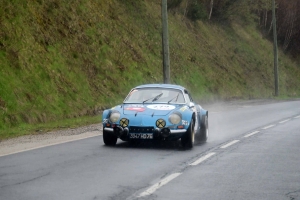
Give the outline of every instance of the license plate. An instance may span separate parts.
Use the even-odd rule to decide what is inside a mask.
[[[153,139],[153,134],[151,133],[144,133],[138,134],[134,133],[130,133],[129,137],[131,138],[129,139]]]

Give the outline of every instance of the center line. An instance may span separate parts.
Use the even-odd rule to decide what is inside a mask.
[[[215,154],[216,153],[212,152],[202,157],[190,164],[188,165],[193,165],[193,166],[197,165],[207,159]]]
[[[299,116],[294,117],[295,119],[300,118],[300,114]]]
[[[276,125],[271,125],[267,126],[261,129],[265,129],[263,130],[268,129],[275,126]]]
[[[228,143],[228,144],[222,146],[219,148],[223,148],[223,149],[228,147],[240,141],[238,140],[233,140],[233,141]]]
[[[292,119],[289,119],[279,122],[281,124],[291,120]]]
[[[153,194],[155,191],[161,187],[166,184],[180,175],[182,174],[180,173],[174,173],[172,174],[155,184],[149,188],[145,191],[141,193],[138,197],[142,197]]]
[[[248,134],[244,136],[246,138],[256,134],[260,132],[261,131],[255,131],[253,132]]]

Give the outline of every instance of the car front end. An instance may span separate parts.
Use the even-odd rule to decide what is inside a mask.
[[[188,107],[184,105],[153,104],[122,104],[104,112],[103,115],[103,130],[125,141],[134,140],[175,140],[181,138],[186,132],[189,126],[189,122],[191,117],[191,111],[188,111]]]

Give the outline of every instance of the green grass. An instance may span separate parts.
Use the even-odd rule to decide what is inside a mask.
[[[5,0],[0,2],[0,102],[0,139],[33,133],[39,129],[48,130],[64,127],[84,125],[90,123],[102,122],[93,114],[121,102],[131,88],[139,84],[163,82],[162,69],[161,25],[160,2],[154,1],[144,1],[102,0],[98,1],[82,0],[75,0],[71,2],[67,0],[36,1],[14,0]],[[218,100],[265,98],[273,98],[274,89],[273,64],[273,48],[271,42],[263,38],[258,30],[253,25],[243,26],[238,23],[225,24],[203,21],[191,22],[183,16],[183,12],[176,10],[169,10],[169,23],[171,82],[185,86],[194,94],[194,99],[199,102],[209,102]],[[281,98],[300,97],[300,71],[299,64],[280,51],[279,55],[280,91]]]

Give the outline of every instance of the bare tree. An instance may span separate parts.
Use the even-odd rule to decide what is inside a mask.
[[[214,1],[212,0],[211,0],[210,5],[210,6],[209,18],[208,18],[210,21],[212,13],[213,9],[213,5]]]
[[[277,13],[278,11],[278,38],[281,43],[282,47],[284,51],[287,51],[292,43],[292,41],[297,41],[298,39],[298,33],[300,29],[300,20],[299,16],[300,12],[299,13],[300,7],[299,9],[300,4],[299,1],[285,0],[277,0],[278,4]]]

